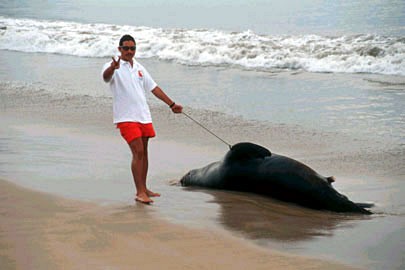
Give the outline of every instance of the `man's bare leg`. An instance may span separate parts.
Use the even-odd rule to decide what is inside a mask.
[[[131,168],[136,189],[136,200],[145,203],[150,203],[154,201],[149,198],[146,186],[146,181],[144,180],[145,170],[144,165],[145,167],[145,153],[144,144],[142,138],[135,138],[129,145],[132,153],[132,157]]]
[[[160,197],[160,193],[156,193],[148,189],[146,184],[148,169],[148,145],[149,137],[142,137],[142,139],[144,150],[145,156],[144,154],[143,165],[143,180],[147,191],[147,195],[150,197]]]

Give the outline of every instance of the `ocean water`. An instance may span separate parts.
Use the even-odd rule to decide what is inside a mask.
[[[204,4],[191,2],[187,4],[173,2],[147,4],[125,1],[119,2],[110,7],[107,3],[88,1],[57,1],[46,4],[34,1],[28,3],[13,2],[0,8],[0,49],[34,52],[57,53],[85,57],[104,57],[116,54],[116,42],[123,33],[133,33],[139,44],[137,57],[169,60],[189,65],[207,65],[232,66],[263,71],[286,70],[303,70],[311,72],[328,72],[365,73],[395,75],[405,76],[405,54],[404,29],[405,21],[400,11],[405,9],[403,1],[394,1],[388,5],[386,1],[374,2],[371,6],[365,1],[355,4],[332,5],[326,1],[283,1],[278,1],[279,5],[262,1],[253,1],[252,3],[208,2]],[[167,15],[152,23],[148,19],[148,15],[156,13],[148,10],[158,8]],[[202,14],[210,14],[209,18],[197,23],[195,17]],[[103,11],[113,15],[115,10],[119,16],[108,16],[104,13],[99,14],[100,5]],[[215,13],[227,14],[225,19]],[[142,12],[136,12],[142,8]]]
[[[183,104],[193,109],[206,110],[249,120],[300,126],[322,132],[334,132],[371,145],[363,148],[372,153],[387,149],[387,153],[400,158],[389,182],[378,172],[378,168],[367,168],[364,181],[350,179],[351,170],[337,172],[349,175],[337,184],[356,198],[376,201],[378,214],[372,219],[341,218],[317,215],[300,229],[295,228],[300,235],[273,240],[268,234],[269,220],[286,227],[292,224],[274,222],[285,219],[284,211],[263,214],[263,208],[244,202],[245,197],[234,199],[219,193],[182,193],[184,204],[173,205],[172,197],[179,197],[178,188],[163,187],[162,209],[172,220],[181,219],[196,223],[212,219],[213,213],[222,212],[220,223],[230,230],[244,233],[260,244],[302,254],[316,254],[372,269],[400,269],[404,266],[403,245],[404,201],[402,197],[405,159],[405,1],[321,1],[313,0],[293,1],[178,1],[47,1],[29,1],[1,1],[0,7],[0,78],[4,87],[13,86],[11,90],[28,92],[33,89],[32,96],[46,92],[56,96],[56,101],[70,96],[103,99],[109,95],[99,77],[101,65],[115,55],[119,37],[127,33],[134,34],[138,44],[137,56],[163,88]],[[119,166],[127,161],[125,145],[115,143],[103,148],[92,144],[93,136],[81,136],[62,127],[47,127],[39,133],[34,125],[7,130],[9,118],[2,131],[1,136],[20,139],[23,145],[8,138],[2,141],[4,150],[10,148],[11,157],[4,155],[2,161],[1,174],[6,177],[16,172],[30,186],[56,193],[74,193],[77,184],[65,185],[62,191],[56,178],[68,181],[80,179],[82,190],[73,198],[119,200],[128,188],[127,178],[123,177],[117,182],[110,182],[117,177],[107,170],[110,163]],[[17,146],[35,150],[40,164],[25,170]],[[247,212],[252,211],[252,224],[240,221],[240,213],[228,206],[236,201]],[[345,159],[346,148],[353,144],[350,139],[342,148],[343,156],[331,161],[331,170]],[[178,168],[174,168],[168,157],[164,177],[178,175]],[[64,156],[54,156],[53,147],[72,147]],[[282,207],[257,199],[265,208],[274,209]],[[89,175],[101,181],[96,193],[92,191],[93,181]],[[122,156],[109,156],[112,150],[122,146]],[[289,217],[298,218],[290,222],[299,224],[303,214],[292,213]],[[128,173],[127,167],[122,167],[115,173],[120,177]],[[168,152],[180,147],[156,143],[154,147],[172,148]],[[104,158],[93,164],[94,150]],[[59,134],[65,134],[72,142],[79,141],[75,148]],[[59,158],[66,159],[67,165],[54,163]],[[36,183],[30,183],[30,176],[36,179]],[[77,152],[82,157],[76,160]],[[28,155],[23,160],[34,158]],[[196,152],[204,150],[198,146]]]
[[[141,1],[61,1],[3,1],[0,5],[0,50],[34,53],[59,54],[82,58],[107,58],[117,54],[117,41],[124,33],[130,33],[138,40],[137,58],[177,63],[190,67],[217,67],[220,71],[235,69],[260,75],[255,82],[243,81],[243,72],[236,79],[241,79],[241,91],[232,96],[228,89],[217,89],[212,80],[219,80],[224,78],[206,78],[211,88],[195,85],[191,92],[182,94],[182,102],[193,107],[202,107],[255,120],[297,124],[301,124],[315,128],[345,130],[354,134],[375,135],[404,143],[405,125],[404,97],[405,81],[405,3],[401,1],[353,1],[346,3],[308,1],[154,1],[148,4]],[[315,74],[303,88],[289,74]],[[82,95],[99,95],[83,87]],[[318,124],[312,120],[322,114]],[[278,80],[271,80],[273,75],[277,75]],[[363,132],[369,128],[373,132]]]

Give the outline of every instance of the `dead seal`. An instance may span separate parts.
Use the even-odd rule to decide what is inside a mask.
[[[276,199],[297,204],[306,207],[319,210],[327,210],[337,212],[349,212],[365,214],[371,214],[371,212],[365,209],[370,204],[357,204],[351,201],[344,195],[335,190],[332,185],[334,178],[322,176],[306,165],[298,161],[288,157],[272,153],[267,149],[261,146],[251,143],[238,143],[232,147],[221,161],[215,162],[199,169],[192,170],[182,177],[180,181],[182,186],[193,186],[206,188],[230,190],[248,192],[269,196]]]

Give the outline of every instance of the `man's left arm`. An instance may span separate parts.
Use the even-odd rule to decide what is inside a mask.
[[[158,86],[156,86],[151,92],[158,98],[168,105],[174,113],[181,113],[183,108],[180,104],[176,104],[173,100],[168,97],[162,89]]]

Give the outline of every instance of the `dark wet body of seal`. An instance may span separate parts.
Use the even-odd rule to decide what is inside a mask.
[[[195,186],[208,188],[232,190],[250,192],[268,196],[281,200],[298,204],[309,208],[339,212],[350,212],[368,214],[372,213],[361,206],[351,201],[345,196],[336,191],[332,186],[333,178],[329,177],[327,178],[322,176],[304,164],[290,158],[281,155],[273,154],[267,149],[255,144],[249,143],[240,143],[233,146],[222,161],[216,162],[200,169],[193,170],[186,174],[180,181],[183,186]]]

